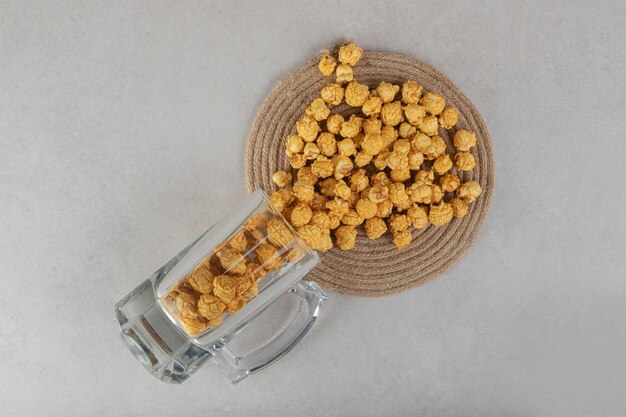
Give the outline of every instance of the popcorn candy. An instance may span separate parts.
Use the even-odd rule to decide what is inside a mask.
[[[386,82],[381,82],[375,91],[378,97],[380,97],[383,103],[389,103],[394,101],[396,94],[400,91],[400,86],[396,85]]]
[[[311,219],[313,213],[311,209],[307,204],[303,203],[298,203],[294,208],[291,214],[290,220],[294,227],[300,227],[308,224]]]
[[[293,239],[293,235],[285,224],[278,219],[274,218],[268,221],[267,227],[267,231],[269,242],[278,247],[283,247],[288,245]]]
[[[451,199],[449,203],[452,207],[454,216],[458,218],[462,218],[466,216],[469,210],[469,207],[467,202],[458,197],[454,197],[456,198]]]
[[[338,83],[330,83],[324,87],[321,91],[320,95],[323,100],[328,104],[333,105],[340,105],[344,98],[345,89]]]
[[[288,135],[286,139],[286,152],[288,156],[298,153],[302,152],[304,148],[304,141],[300,136],[296,135]]]
[[[216,318],[221,315],[224,310],[225,310],[226,306],[220,298],[210,294],[204,294],[199,298],[198,303],[198,311],[205,319],[212,320]]]
[[[426,111],[424,107],[420,105],[416,104],[407,104],[403,109],[405,116],[406,120],[412,125],[416,126],[420,124],[423,120],[426,115]]]
[[[400,101],[396,101],[384,104],[381,111],[380,116],[383,124],[390,126],[395,126],[399,124],[403,121],[403,117],[402,106]]]
[[[226,275],[218,275],[214,280],[214,284],[213,293],[225,304],[229,304],[234,299],[236,292],[236,287],[237,281],[233,277]],[[207,297],[204,294],[203,297]]]
[[[359,215],[357,211],[353,209],[349,209],[349,210],[341,219],[341,223],[352,226],[356,226],[363,223],[365,219],[360,215]]]
[[[266,271],[272,269],[276,267],[280,261],[280,255],[276,247],[269,243],[265,243],[259,245],[254,252],[257,257],[257,261]]]
[[[398,136],[398,131],[393,128],[395,127],[391,126],[383,126],[381,129],[381,135],[385,143],[385,147],[388,147],[392,145],[397,138]]]
[[[321,132],[316,140],[316,144],[321,154],[325,156],[330,157],[337,153],[337,143],[335,137],[332,133],[326,132]]]
[[[449,173],[440,177],[439,181],[442,191],[447,192],[454,192],[459,188],[461,183],[460,178],[455,174]]]
[[[473,202],[481,194],[482,190],[480,184],[474,181],[468,181],[461,185],[457,192],[457,196],[469,203]]]
[[[358,214],[365,219],[369,219],[375,217],[377,213],[377,203],[373,202],[368,198],[362,198],[357,200],[355,208]]]
[[[372,239],[376,239],[382,236],[387,230],[387,226],[385,222],[382,218],[378,217],[373,217],[365,221],[365,230],[368,238]]]
[[[408,166],[410,170],[418,170],[421,166],[424,161],[424,157],[422,153],[414,151],[410,151],[407,156],[408,158]]]
[[[446,225],[452,218],[454,213],[452,206],[448,203],[442,201],[437,205],[431,205],[428,216],[430,223],[436,226]]]
[[[361,169],[357,169],[359,170],[354,171],[350,177],[349,180],[351,190],[358,192],[363,191],[369,184],[369,179],[367,175],[365,170]]]
[[[336,182],[336,183],[333,190],[334,191],[334,195],[342,199],[346,200],[350,197],[351,191],[350,187],[342,180],[340,180]]]
[[[294,154],[290,156],[289,160],[292,167],[292,168],[297,169],[304,167],[306,165],[307,159],[305,155],[301,154]]]
[[[318,226],[312,225],[306,225],[297,229],[299,236],[312,248],[324,252],[332,247],[332,241],[330,241],[330,248],[327,242],[331,239],[329,233],[327,238],[326,235]]]
[[[476,137],[475,133],[462,129],[460,129],[455,133],[453,141],[455,147],[460,151],[468,151],[476,145]]]
[[[311,165],[312,173],[317,176],[321,178],[326,178],[331,176],[334,172],[334,166],[332,161],[328,160],[324,161],[323,159],[322,161],[318,160]]]
[[[245,263],[245,259],[242,257],[241,253],[233,251],[227,248],[219,250],[216,254],[222,267],[223,267],[226,272],[232,275],[242,275],[245,271],[246,267]]]
[[[403,182],[408,180],[412,177],[410,171],[407,166],[406,168],[391,169],[390,173],[390,177],[393,181],[398,182]]]
[[[393,234],[393,242],[395,246],[399,249],[401,249],[407,246],[411,243],[412,239],[411,231],[407,230],[403,231],[397,232]]]
[[[441,113],[439,117],[439,124],[442,128],[446,129],[450,129],[455,126],[458,121],[458,112],[456,108],[450,107],[446,107]]]
[[[294,184],[292,189],[295,196],[302,201],[308,202],[313,198],[314,194],[314,186],[309,180],[305,179],[298,179]]]
[[[346,64],[339,64],[341,65],[337,66],[336,73],[336,79],[337,83],[348,82],[353,81],[353,70],[351,66]]]
[[[368,118],[363,121],[362,125],[362,129],[364,134],[382,134],[382,123],[380,119],[374,118]],[[379,97],[374,97],[377,98]]]
[[[364,102],[362,106],[362,110],[363,114],[367,116],[376,115],[380,113],[382,109],[382,101],[380,97],[370,97]],[[369,96],[369,90],[368,93]]]
[[[399,127],[398,130],[400,137],[405,138],[412,136],[416,133],[417,129],[412,125],[411,124],[406,122],[402,122]]]
[[[313,142],[309,142],[311,143],[306,143],[303,150],[303,153],[307,160],[314,160],[320,155],[320,151],[316,144]]]
[[[198,314],[198,311],[196,307],[197,300],[197,296],[191,292],[183,291],[179,291],[178,295],[175,298],[175,305],[178,311],[183,319],[188,318],[196,318]]]
[[[317,210],[312,212],[312,215],[309,223],[317,226],[321,229],[330,229],[331,223],[329,214],[322,210]]]
[[[361,145],[361,146],[364,151],[370,155],[374,156],[381,152],[384,148],[385,144],[382,138],[382,135],[378,134],[366,134]]]
[[[341,130],[344,120],[343,116],[342,116],[338,114],[330,114],[326,121],[326,129],[331,133],[335,135],[339,134]],[[299,152],[301,151],[296,151]]]
[[[321,73],[325,76],[329,76],[334,72],[336,65],[336,61],[332,56],[328,54],[324,54],[321,59],[318,65],[318,67]]]
[[[390,217],[388,221],[389,228],[393,233],[397,232],[407,230],[411,223],[407,215],[401,214],[395,214]]]
[[[389,190],[387,186],[380,184],[373,184],[369,190],[367,196],[371,202],[375,203],[379,203],[387,199],[389,195]]]
[[[306,142],[311,142],[315,141],[320,130],[319,124],[312,116],[306,115],[296,122],[296,129],[299,136]]]
[[[339,227],[335,231],[335,236],[338,247],[342,250],[349,250],[353,248],[356,242],[356,238],[357,232],[354,226],[344,225]]]
[[[428,218],[428,214],[427,209],[423,207],[413,203],[412,207],[407,210],[407,216],[410,221],[412,226],[416,229],[422,229],[428,226],[429,221]]]
[[[433,164],[433,170],[437,173],[441,175],[445,173],[451,169],[453,165],[453,164],[450,158],[447,154],[445,154],[437,158]]]
[[[440,114],[444,110],[445,106],[445,100],[439,95],[435,93],[431,92],[427,93],[421,98],[420,103],[426,110],[430,114],[435,116]]]
[[[277,171],[272,175],[272,179],[275,184],[280,187],[283,187],[288,185],[291,184],[292,177],[291,173],[289,173],[285,171]]]
[[[347,104],[353,107],[361,107],[368,100],[370,95],[368,87],[355,81],[353,81],[348,84],[346,88],[344,97]]]
[[[433,184],[434,178],[434,172],[431,170],[419,170],[415,175],[414,179],[414,183],[420,184],[431,185]]]
[[[329,116],[330,112],[324,100],[320,98],[316,98],[309,106],[305,111],[306,114],[313,117],[316,121],[320,121],[325,120]]]
[[[362,125],[362,121],[359,117],[352,115],[348,121],[343,122],[340,132],[341,136],[348,138],[353,138],[358,135],[361,129]]]
[[[350,43],[340,47],[338,57],[339,55],[339,61],[343,64],[347,64],[352,66],[356,65],[356,64],[363,54],[363,50],[354,43]]]
[[[421,85],[413,81],[408,81],[403,84],[402,89],[402,102],[406,104],[416,104],[420,100],[422,89],[423,89]]]
[[[363,167],[367,165],[372,161],[373,157],[372,155],[363,150],[357,152],[357,153],[354,157],[354,163],[355,163],[357,167]]]
[[[350,175],[353,169],[353,163],[348,156],[342,155],[335,155],[332,161],[334,168],[334,175],[335,179],[341,179]],[[341,142],[345,142],[347,139]],[[342,146],[339,147],[341,150]]]
[[[455,164],[457,168],[462,171],[471,171],[475,167],[476,163],[474,158],[472,154],[468,152],[460,152],[455,155],[454,160],[455,158]]]
[[[212,293],[213,289],[213,283],[214,277],[209,268],[207,264],[202,263],[188,276],[187,281],[194,290],[202,294],[208,294]]]
[[[427,135],[431,136],[435,135],[438,131],[438,120],[435,116],[431,115],[426,115],[423,119],[417,126],[420,131]]]
[[[394,207],[393,202],[392,204],[391,200],[387,199],[377,204],[377,217],[384,218],[389,217],[391,214]]]

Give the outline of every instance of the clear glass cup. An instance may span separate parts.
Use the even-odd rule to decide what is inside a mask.
[[[316,320],[326,296],[315,282],[301,280],[319,261],[319,255],[300,238],[291,226],[273,206],[263,190],[258,190],[219,221],[115,305],[115,319],[122,339],[136,357],[148,371],[164,382],[181,383],[209,360],[216,362],[234,384],[275,362],[299,342]],[[275,301],[284,296],[296,300],[290,316],[285,318],[286,327],[265,344],[244,355],[233,354],[229,349],[229,343],[267,309]]]

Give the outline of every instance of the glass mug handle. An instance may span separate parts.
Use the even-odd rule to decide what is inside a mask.
[[[234,385],[249,375],[261,370],[275,362],[291,350],[308,332],[318,317],[322,305],[326,298],[326,294],[315,282],[301,280],[287,291],[275,300],[288,297],[297,297],[297,305],[287,327],[275,337],[262,346],[246,355],[240,356],[233,354],[224,344],[219,343],[212,346],[213,356],[212,360],[219,365]]]

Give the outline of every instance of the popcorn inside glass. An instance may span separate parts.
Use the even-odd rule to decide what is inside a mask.
[[[160,380],[171,383],[181,383],[187,379],[201,366],[210,360],[219,365],[231,382],[235,383],[275,362],[298,343],[315,322],[326,296],[315,282],[301,280],[319,261],[319,255],[302,240],[291,226],[272,205],[263,190],[258,190],[214,225],[115,305],[115,320],[123,341],[145,368]],[[229,343],[248,326],[253,326],[255,319],[262,319],[264,311],[280,298],[289,298],[293,305],[282,329],[269,340],[245,354],[235,354],[229,348]]]

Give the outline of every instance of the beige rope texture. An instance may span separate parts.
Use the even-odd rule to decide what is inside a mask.
[[[439,227],[430,226],[422,231],[413,231],[414,241],[402,250],[395,249],[390,233],[377,240],[369,240],[363,230],[359,230],[355,248],[349,251],[333,249],[323,255],[321,264],[306,276],[329,290],[356,296],[383,296],[397,293],[423,284],[440,275],[458,261],[477,237],[486,216],[494,188],[494,164],[490,134],[480,114],[467,97],[444,75],[430,66],[410,57],[384,52],[366,52],[354,69],[355,79],[372,87],[383,81],[400,84],[412,79],[423,85],[425,90],[437,92],[445,98],[447,104],[459,109],[459,123],[450,133],[441,129],[440,134],[447,143],[449,152],[453,149],[450,139],[456,129],[462,128],[477,132],[477,146],[472,150],[478,166],[469,173],[457,172],[463,181],[474,180],[481,184],[484,193],[470,207],[468,215],[462,219],[453,219],[449,224]],[[259,110],[250,132],[245,157],[248,188],[251,192],[259,187],[270,192],[276,188],[270,177],[276,170],[290,170],[284,149],[284,137],[295,132],[295,123],[303,114],[305,107],[320,94],[321,87],[335,80],[333,76],[324,78],[317,68],[319,56],[312,59],[282,79],[267,98]],[[344,115],[356,111],[343,104],[330,110]]]

